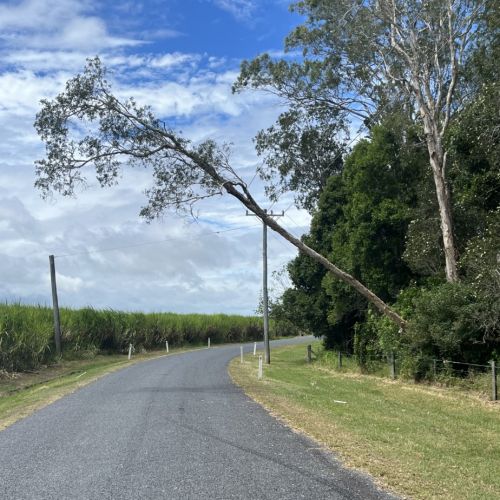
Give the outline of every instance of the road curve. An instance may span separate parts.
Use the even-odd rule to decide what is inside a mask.
[[[344,469],[334,458],[309,440],[291,431],[273,418],[232,383],[227,373],[227,362],[239,353],[239,345],[199,350],[142,362],[106,376],[0,432],[0,498],[5,500],[38,499],[301,499],[377,499],[394,498],[377,489],[366,476]],[[273,344],[308,341],[297,339],[277,342]]]

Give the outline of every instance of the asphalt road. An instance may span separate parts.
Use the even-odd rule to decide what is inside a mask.
[[[316,444],[286,428],[234,386],[227,373],[227,362],[239,353],[239,345],[207,349],[160,358],[137,364],[104,377],[0,432],[0,496],[2,500],[45,499],[361,499],[393,498],[375,488],[367,477],[342,468],[332,455],[318,448]],[[305,342],[304,338],[292,342]]]

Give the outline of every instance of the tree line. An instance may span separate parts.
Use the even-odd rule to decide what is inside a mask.
[[[325,336],[327,346],[356,353],[360,360],[392,351],[404,356],[407,371],[416,376],[424,376],[428,359],[441,357],[482,364],[498,355],[500,344],[500,185],[499,152],[498,7],[487,2],[393,1],[363,2],[310,0],[293,5],[307,20],[293,31],[286,40],[287,50],[300,50],[305,56],[299,61],[272,60],[267,54],[244,63],[235,90],[252,87],[279,94],[290,104],[275,124],[257,135],[257,150],[267,159],[262,176],[280,180],[269,192],[274,196],[291,187],[298,189],[297,204],[313,214],[310,231],[302,240],[358,279],[408,321],[403,330],[375,312],[372,304],[344,283],[332,278],[321,266],[301,254],[286,266],[292,285],[273,305],[272,315],[284,325]],[[347,148],[355,117],[363,120],[365,135],[354,147]]]
[[[274,316],[318,335],[325,334],[328,345],[364,352],[391,348],[407,352],[415,360],[428,354],[478,360],[493,356],[498,348],[499,292],[498,255],[499,195],[498,141],[498,5],[490,0],[304,0],[291,5],[305,20],[284,41],[290,57],[277,60],[266,54],[244,62],[233,90],[238,93],[250,89],[276,94],[288,106],[274,125],[256,135],[256,149],[266,160],[258,172],[268,184],[267,194],[276,200],[287,189],[296,192],[296,204],[314,214],[310,233],[298,240],[265,213],[230,163],[228,147],[209,140],[195,145],[134,100],[120,101],[114,96],[99,57],[89,61],[84,71],[67,82],[65,90],[54,99],[43,101],[35,125],[46,146],[46,156],[36,163],[37,185],[45,195],[54,189],[68,196],[85,180],[85,170],[92,165],[102,186],[114,184],[123,163],[149,167],[154,181],[141,215],[154,218],[170,208],[188,209],[200,199],[226,193],[234,197],[302,252],[288,267],[293,286],[274,307]],[[87,136],[77,132],[89,124]]]

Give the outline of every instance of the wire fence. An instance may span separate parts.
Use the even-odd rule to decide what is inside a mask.
[[[478,392],[494,401],[498,401],[498,383],[497,378],[498,362],[492,360],[487,364],[468,363],[459,361],[431,358],[432,357],[413,359],[399,357],[393,352],[381,355],[370,354],[358,355],[342,351],[320,350],[316,352],[308,345],[307,352],[307,358],[309,362],[315,362],[328,368],[343,372],[357,372],[395,379],[400,377],[405,378],[412,378],[420,382],[450,387],[457,387]]]

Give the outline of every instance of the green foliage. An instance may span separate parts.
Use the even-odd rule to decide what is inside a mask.
[[[430,289],[423,289],[413,302],[414,309],[408,330],[405,334],[410,348],[415,354],[426,356],[432,356],[443,359],[458,359],[468,362],[488,361],[483,356],[489,357],[490,352],[482,341],[480,330],[474,319],[474,311],[477,306],[477,301],[471,288],[464,283],[454,284],[445,283]]]
[[[302,329],[325,337],[325,345],[355,352],[361,362],[395,351],[403,361],[402,371],[413,377],[425,376],[432,358],[484,363],[498,354],[500,338],[500,272],[498,266],[500,223],[500,106],[498,23],[498,2],[445,1],[421,2],[412,0],[398,1],[302,0],[291,6],[304,20],[286,39],[286,49],[300,54],[276,60],[265,54],[244,63],[234,89],[257,88],[281,96],[288,106],[274,126],[258,134],[257,147],[270,166],[260,173],[270,183],[277,174],[280,189],[297,188],[303,205],[305,195],[314,209],[310,233],[302,240],[367,286],[410,322],[404,332],[380,315],[346,285],[300,254],[288,267],[293,286],[282,297],[283,314]],[[325,182],[335,147],[342,151],[342,133],[352,121],[366,125],[370,135],[355,146],[340,168]],[[443,233],[447,219],[452,230],[462,283],[445,285]],[[442,175],[443,183],[431,171],[429,161]],[[444,202],[439,210],[436,189]],[[455,273],[448,272],[447,278],[455,282]],[[310,181],[315,174],[319,183]]]
[[[415,137],[405,137],[399,132],[387,126],[373,128],[369,140],[362,140],[347,159],[342,177],[346,201],[342,207],[343,217],[337,223],[332,235],[332,246],[331,253],[336,256],[336,261],[350,271],[375,293],[385,300],[395,297],[403,285],[407,283],[410,275],[408,268],[400,259],[404,249],[404,237],[410,218],[410,208],[414,205],[416,198],[416,185],[422,175],[425,164],[425,159]]]
[[[270,335],[276,337],[297,336],[304,333],[289,314],[289,310],[283,306],[282,300],[274,301],[269,304],[270,328]]]
[[[167,339],[171,346],[186,344],[205,344],[209,336],[212,343],[233,342],[242,342],[262,339],[262,323],[261,318],[219,314],[211,315],[195,314],[153,313],[125,312],[110,310],[97,310],[90,307],[77,310],[61,309],[61,320],[64,354],[72,357],[101,352],[113,353],[126,352],[130,342],[138,349],[156,349],[163,348]],[[15,371],[29,370],[55,359],[53,343],[53,321],[52,310],[45,307],[1,304],[0,309],[0,370]]]
[[[344,150],[344,146],[339,136],[339,125],[332,122],[332,117],[329,113],[328,117],[319,121],[308,117],[304,111],[291,110],[281,114],[276,124],[258,133],[255,140],[256,150],[259,155],[264,156],[265,162],[258,169],[261,178],[267,182],[266,191],[270,198],[276,201],[282,192],[291,191],[295,193],[297,204],[311,212],[316,206],[321,192],[324,188],[330,176],[337,174],[341,171]]]
[[[53,326],[53,318],[52,313],[49,309],[41,307],[32,307],[28,308],[19,304],[0,304],[0,370],[15,371],[28,370],[39,365],[43,360],[53,359],[55,353],[52,348]]]
[[[500,238],[500,208],[487,217],[484,230],[477,236],[469,241],[461,260],[461,267],[465,275],[465,279],[470,286],[477,299],[478,305],[474,313],[474,317],[478,326],[482,329],[485,340],[492,342],[500,349],[500,264],[499,260]]]
[[[342,173],[330,178],[322,194],[311,224],[311,231],[304,241],[353,275],[384,300],[395,300],[399,292],[413,276],[402,258],[404,250],[404,239],[412,210],[417,198],[416,191],[425,166],[425,154],[410,126],[403,135],[398,127],[401,123],[394,117],[393,123],[384,127],[378,126],[373,128],[369,139],[361,140],[346,159]],[[301,254],[288,266],[294,288],[284,293],[283,305],[289,309],[300,327],[326,339],[326,345],[351,350],[355,324],[364,319],[368,304],[347,285],[324,272],[322,268]]]
[[[295,53],[290,57],[274,60],[266,53],[249,62],[244,61],[234,89],[255,88],[280,96],[289,107],[289,114],[303,123],[302,129],[312,122],[321,132],[334,130],[338,133],[346,128],[346,124],[358,127],[360,123],[368,128],[385,122],[397,110],[422,129],[421,140],[427,147],[427,162],[432,168],[434,187],[434,203],[421,205],[422,211],[413,215],[414,223],[409,235],[407,261],[415,272],[433,274],[439,262],[450,282],[458,281],[457,257],[463,248],[454,241],[456,235],[464,241],[471,235],[459,233],[474,225],[470,212],[453,205],[452,194],[447,177],[451,158],[446,138],[450,125],[463,106],[481,87],[477,80],[467,88],[472,66],[481,64],[482,74],[489,74],[489,83],[495,81],[491,54],[498,53],[497,25],[498,11],[494,2],[487,0],[479,2],[468,0],[423,2],[418,0],[375,0],[354,2],[350,0],[303,0],[293,3],[291,9],[303,17],[303,22],[286,37],[285,49]],[[265,144],[273,160],[280,161],[272,147],[281,144],[289,129],[278,120],[276,126],[264,133]],[[436,222],[446,251],[441,254],[439,244],[435,246]],[[497,126],[487,131],[498,130],[498,113],[491,114]],[[466,223],[454,227],[454,215],[456,220],[463,219]],[[488,178],[484,175],[481,187],[489,187]],[[430,208],[433,216],[427,217]]]
[[[498,314],[493,318],[485,312],[492,313],[491,301],[493,297],[483,294],[478,294],[473,285],[465,282],[451,284],[429,280],[424,286],[413,284],[402,291],[395,305],[396,310],[410,320],[405,332],[399,332],[397,328],[383,317],[370,311],[365,322],[357,325],[355,341],[356,353],[360,359],[371,356],[394,352],[401,361],[401,374],[418,379],[429,376],[433,368],[432,360],[450,360],[483,364],[500,355],[500,339],[498,327]],[[489,336],[485,336],[485,325],[479,320],[483,315],[492,322]],[[497,314],[499,305],[498,296],[494,296]]]
[[[284,294],[283,303],[296,317],[296,323],[306,330],[325,337],[325,346],[354,351],[362,365],[371,358],[395,352],[402,361],[401,369],[404,374],[418,378],[427,376],[432,368],[432,359],[446,359],[483,364],[498,353],[500,342],[500,274],[498,266],[498,250],[500,246],[500,211],[492,210],[499,190],[497,159],[485,149],[474,151],[473,139],[464,130],[464,122],[457,122],[450,132],[463,149],[451,149],[450,161],[453,166],[462,161],[461,171],[452,177],[457,202],[454,208],[461,257],[460,266],[463,282],[453,285],[443,284],[443,254],[432,179],[426,168],[425,152],[418,145],[417,135],[407,123],[398,135],[396,127],[374,127],[369,139],[361,141],[346,160],[343,173],[329,179],[311,224],[311,232],[305,239],[309,244],[331,258],[385,300],[393,303],[396,311],[410,321],[407,329],[402,334],[396,326],[373,310],[345,284],[334,279],[304,257],[299,256],[288,266],[294,287]],[[481,197],[478,190],[483,184],[488,186]],[[489,144],[490,151],[498,146]]]
[[[300,254],[288,265],[288,270],[293,286],[284,293],[282,303],[290,319],[302,330],[318,336],[324,336],[328,338],[334,338],[340,341],[328,321],[328,313],[330,305],[330,301],[322,285],[323,280],[327,274],[323,267],[306,256]],[[345,200],[340,176],[333,176],[329,180],[326,188],[321,195],[317,211],[312,219],[310,234],[303,237],[304,242],[324,255],[328,255],[331,249],[331,229],[342,214],[342,206]]]
[[[442,237],[440,229],[440,220],[438,214],[438,208],[431,174],[428,170],[419,182],[416,190],[417,194],[417,201],[411,212],[411,219],[405,237],[405,249],[402,257],[414,274],[426,277],[440,275],[444,276],[444,258]]]
[[[450,188],[453,194],[453,204],[452,208],[455,230],[455,238],[458,252],[463,255],[470,239],[475,238],[484,232],[487,219],[500,205],[500,92],[498,58],[500,54],[500,45],[495,37],[496,29],[492,23],[483,35],[482,45],[474,51],[464,71],[466,78],[462,83],[461,91],[464,95],[465,106],[453,116],[445,141],[448,152],[448,173]],[[412,214],[412,219],[406,238],[405,259],[414,272],[427,276],[441,275],[444,261],[435,194],[435,190],[430,173],[422,179],[418,192],[418,203]],[[491,19],[488,23],[494,20],[495,5],[491,5],[488,13]],[[498,6],[496,12],[498,17]]]

